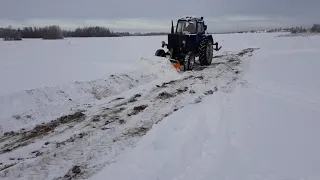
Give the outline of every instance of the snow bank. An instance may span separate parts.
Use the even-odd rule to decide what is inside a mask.
[[[29,128],[43,122],[47,122],[63,115],[67,114],[71,111],[75,111],[84,107],[88,107],[92,101],[96,101],[119,94],[128,90],[160,78],[167,79],[173,79],[180,76],[172,66],[170,62],[163,58],[155,57],[142,57],[138,63],[135,70],[124,73],[115,73],[106,78],[83,82],[76,82],[69,84],[33,89],[1,96],[0,97],[0,129],[1,133],[8,131],[14,131],[23,128]]]
[[[137,67],[137,62],[141,57],[152,56],[161,45],[161,40],[167,38],[162,36],[148,37],[123,37],[101,38],[66,38],[62,40],[50,40],[46,41],[39,39],[24,39],[21,41],[0,41],[0,82],[1,86],[0,91],[0,95],[10,94],[16,92],[20,92],[29,89],[35,89],[47,86],[55,86],[63,84],[69,84],[75,81],[83,82],[103,78],[115,73],[125,73],[134,69]]]

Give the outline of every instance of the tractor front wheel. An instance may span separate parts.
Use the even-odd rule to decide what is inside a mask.
[[[193,70],[195,62],[195,55],[191,50],[185,57],[184,63],[183,65],[183,69],[184,71],[188,71]]]
[[[162,49],[158,49],[155,54],[155,56],[164,57],[166,57],[166,54],[164,50]]]

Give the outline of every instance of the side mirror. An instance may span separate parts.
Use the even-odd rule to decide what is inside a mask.
[[[207,25],[204,25],[204,31],[208,30],[207,29]]]

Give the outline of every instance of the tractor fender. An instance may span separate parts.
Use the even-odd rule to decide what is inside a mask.
[[[213,43],[214,43],[212,35],[208,34],[210,35],[206,35],[206,38]]]

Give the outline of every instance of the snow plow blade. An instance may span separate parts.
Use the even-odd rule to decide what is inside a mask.
[[[174,68],[179,71],[181,71],[181,65],[179,61],[178,60],[170,59],[169,59],[171,63],[172,63]]]

